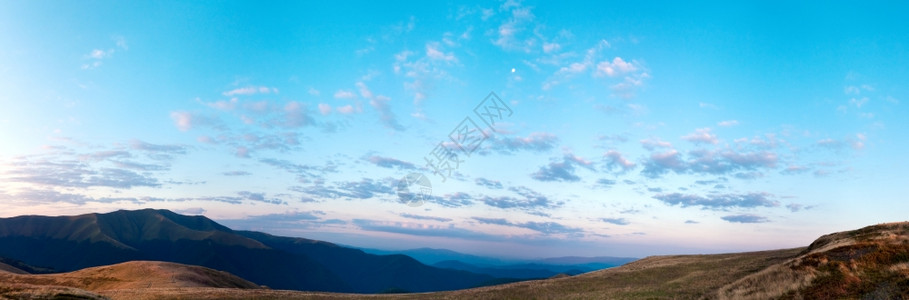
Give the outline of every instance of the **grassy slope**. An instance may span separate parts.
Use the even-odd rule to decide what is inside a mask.
[[[260,286],[225,272],[218,271],[202,267],[160,262],[135,261],[107,266],[95,267],[67,273],[35,275],[0,272],[0,297],[16,295],[23,296],[31,289],[34,295],[72,294],[85,296],[91,298],[96,296],[91,291],[96,293],[100,291],[121,289],[134,290],[141,290],[151,288],[198,288],[211,287],[237,289],[256,289]]]

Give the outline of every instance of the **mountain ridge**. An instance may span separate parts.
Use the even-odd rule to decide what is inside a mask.
[[[750,252],[702,255],[674,255],[650,256],[622,266],[587,273],[575,276],[526,281],[452,291],[411,294],[369,295],[370,298],[395,299],[437,298],[442,299],[496,299],[555,298],[668,299],[690,298],[707,299],[837,299],[841,298],[898,299],[909,299],[909,221],[874,225],[854,230],[823,235],[806,247]],[[115,299],[247,299],[333,299],[362,298],[366,295],[255,289],[228,289],[181,287],[127,289],[96,291],[99,295]],[[40,287],[7,287],[0,279],[0,297],[10,293],[47,295],[81,293],[85,292],[57,287],[47,291]]]
[[[185,216],[165,210],[145,209],[132,211],[123,210],[102,214],[88,214],[62,217],[24,216],[0,219],[0,257],[8,257],[33,265],[48,266],[64,272],[137,260],[162,261],[202,266],[232,273],[257,283],[283,289],[341,292],[375,293],[388,289],[400,289],[419,292],[460,289],[478,286],[495,278],[487,275],[430,267],[408,257],[370,255],[359,250],[341,247],[331,243],[301,238],[288,238],[248,231],[235,231],[203,216]]]

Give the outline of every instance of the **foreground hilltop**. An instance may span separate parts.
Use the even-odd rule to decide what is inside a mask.
[[[95,281],[111,280],[95,270],[96,277],[81,277],[82,285],[69,281],[56,281],[54,286],[33,286],[31,288],[57,291],[61,294],[106,297],[114,299],[175,299],[179,298],[206,299],[307,299],[368,298],[413,299],[422,298],[445,299],[528,299],[532,298],[685,299],[703,298],[710,299],[838,299],[842,298],[897,299],[909,299],[909,221],[876,225],[856,230],[824,235],[807,247],[790,249],[730,254],[653,256],[618,267],[574,276],[522,282],[454,291],[429,293],[374,295],[287,291],[262,289],[254,285],[230,287],[218,284],[184,285],[154,285],[147,287],[132,285],[111,286],[95,285]],[[203,278],[210,275],[226,278],[224,272],[194,272]],[[9,289],[4,280],[0,280],[0,297]],[[25,277],[50,275],[7,275]],[[20,295],[29,291],[20,289],[16,291]],[[204,282],[224,282],[217,279]]]
[[[578,298],[638,299],[669,298],[746,299],[858,299],[909,299],[909,221],[870,226],[857,230],[824,235],[807,247],[790,249],[732,254],[657,256],[649,257],[618,267],[565,278],[525,282],[438,294],[448,298],[559,298],[563,297]]]

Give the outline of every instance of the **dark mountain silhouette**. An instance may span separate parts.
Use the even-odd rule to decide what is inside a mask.
[[[492,276],[427,266],[409,257],[401,255],[378,256],[324,242],[299,238],[279,237],[257,232],[234,231],[202,216],[184,216],[165,210],[146,209],[135,211],[118,211],[110,213],[60,217],[26,216],[0,219],[0,257],[6,257],[21,261],[29,265],[49,267],[61,272],[138,260],[162,261],[202,266],[231,273],[258,284],[280,289],[343,292],[372,293],[393,289],[415,292],[449,290],[474,287],[493,280]]]

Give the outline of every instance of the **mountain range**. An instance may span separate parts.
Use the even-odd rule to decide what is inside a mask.
[[[325,242],[300,238],[279,237],[259,232],[232,230],[202,216],[185,216],[165,210],[146,209],[135,211],[119,211],[103,214],[55,217],[39,216],[24,216],[0,219],[0,256],[34,266],[59,272],[69,272],[91,267],[116,264],[131,261],[160,261],[201,266],[231,273],[258,284],[278,289],[364,293],[377,293],[390,290],[417,292],[450,290],[474,287],[502,281],[490,275],[428,266],[402,254],[375,255]]]
[[[822,236],[806,247],[753,252],[703,255],[675,255],[647,257],[621,266],[577,275],[516,282],[458,290],[427,293],[361,294],[279,290],[269,289],[229,273],[203,267],[161,262],[139,261],[89,268],[73,272],[37,275],[29,274],[24,269],[47,270],[31,266],[22,261],[6,259],[0,264],[0,298],[58,299],[348,299],[362,298],[401,299],[552,299],[556,298],[661,299],[909,299],[909,221],[874,225],[856,230],[833,233]],[[574,263],[585,259],[567,259]]]

